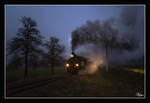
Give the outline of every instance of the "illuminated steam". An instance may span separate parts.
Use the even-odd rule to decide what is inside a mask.
[[[85,69],[80,71],[79,74],[82,74],[80,75],[85,74],[92,74],[96,72],[99,68],[101,66],[104,64],[104,59],[103,55],[104,55],[102,51],[102,50],[99,49],[95,46],[91,44],[87,44],[87,45],[82,46],[78,48],[79,53],[78,51],[77,54],[82,56],[88,59],[91,63],[88,65],[87,65]]]

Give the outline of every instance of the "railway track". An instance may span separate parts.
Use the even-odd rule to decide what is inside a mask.
[[[31,83],[28,83],[16,86],[7,88],[7,96],[12,96],[18,93],[26,91],[31,89],[40,87],[50,83],[51,83],[64,79],[61,77],[54,77],[56,78],[52,77],[54,78],[44,79],[46,80],[35,81]]]

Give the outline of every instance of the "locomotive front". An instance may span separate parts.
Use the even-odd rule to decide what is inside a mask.
[[[72,53],[71,56],[71,58],[66,61],[66,67],[67,71],[73,74],[77,74],[80,70],[85,69],[85,67],[87,64],[87,59],[83,57],[79,56],[75,55],[77,54]]]

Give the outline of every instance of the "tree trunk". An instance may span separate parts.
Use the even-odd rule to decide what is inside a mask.
[[[29,76],[28,75],[28,48],[27,50],[28,46],[26,49],[27,49],[25,55],[25,77]]]
[[[51,67],[51,73],[54,74],[54,62],[52,58]]]
[[[27,36],[26,42],[25,46],[26,45],[25,49],[26,47],[25,56],[25,79],[28,75],[28,38]],[[27,35],[28,37],[28,34]]]
[[[108,46],[105,47],[106,51],[106,59],[105,57],[106,61],[106,71],[108,72],[109,67],[108,56]]]

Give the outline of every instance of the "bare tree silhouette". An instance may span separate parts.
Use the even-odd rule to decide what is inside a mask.
[[[65,51],[65,47],[63,45],[59,44],[59,40],[60,41],[58,38],[54,37],[50,37],[50,40],[45,43],[45,47],[48,49],[47,58],[49,62],[50,60],[51,66],[51,73],[54,74],[54,65],[57,60],[57,58],[59,58],[62,52],[63,53]]]
[[[9,44],[9,54],[15,54],[17,53],[25,59],[25,77],[29,76],[28,75],[28,67],[29,59],[29,55],[38,53],[42,50],[41,49],[37,47],[42,44],[42,38],[43,38],[40,34],[39,30],[35,27],[37,27],[37,23],[29,17],[27,17],[23,16],[19,21],[23,24],[23,27],[18,29],[18,31],[17,36],[13,38]]]

